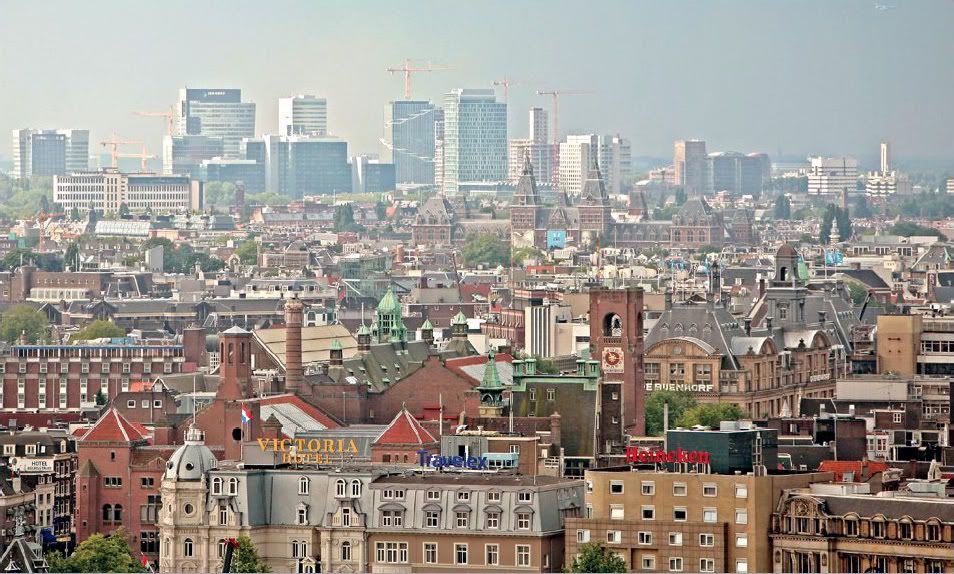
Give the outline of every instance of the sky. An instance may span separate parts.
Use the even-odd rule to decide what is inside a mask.
[[[509,137],[527,137],[527,108],[552,103],[535,90],[585,90],[591,93],[564,96],[560,102],[561,133],[619,133],[631,141],[634,156],[670,157],[674,139],[704,138],[710,151],[764,151],[774,156],[851,155],[873,162],[880,141],[890,141],[895,157],[954,162],[954,3],[950,0],[699,0],[624,0],[336,1],[246,0],[36,1],[0,0],[0,132],[10,134],[13,128],[89,128],[94,142],[116,135],[145,141],[151,152],[160,155],[164,120],[133,116],[134,110],[166,110],[175,101],[179,87],[242,88],[244,100],[257,103],[257,133],[277,132],[277,98],[300,92],[328,98],[330,131],[348,140],[350,154],[380,152],[385,103],[402,97],[403,79],[384,70],[409,58],[418,65],[444,65],[453,69],[413,75],[412,97],[439,101],[453,88],[490,88],[494,81],[509,77]],[[11,136],[0,138],[0,157],[10,160]]]

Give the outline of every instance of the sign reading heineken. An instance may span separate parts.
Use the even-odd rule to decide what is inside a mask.
[[[458,468],[474,470],[484,469],[488,469],[487,457],[463,456],[449,456],[431,455],[425,450],[418,451],[420,465],[424,467],[429,467],[438,469],[447,468]]]
[[[342,455],[351,456],[360,454],[354,439],[287,439],[268,439],[258,438],[258,445],[262,451],[278,452],[282,453],[282,463],[297,464],[331,464]]]

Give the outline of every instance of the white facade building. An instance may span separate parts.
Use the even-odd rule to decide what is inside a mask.
[[[550,182],[552,178],[552,166],[553,146],[548,143],[548,125],[547,112],[541,108],[535,107],[529,110],[529,138],[511,139],[508,144],[508,181],[515,184],[522,173],[528,153],[532,164],[535,179],[538,184]]]
[[[561,190],[570,195],[580,194],[590,168],[595,160],[600,170],[607,192],[611,194],[620,194],[622,179],[631,173],[631,150],[629,141],[619,136],[600,136],[593,134],[569,135],[559,148],[559,178]]]
[[[66,211],[76,208],[84,212],[92,208],[100,212],[117,212],[122,204],[126,204],[131,211],[144,211],[148,209],[156,213],[166,213],[187,210],[197,210],[203,207],[201,182],[192,180],[187,176],[158,176],[150,174],[125,174],[112,169],[95,172],[83,172],[54,177],[54,202],[63,206]]]
[[[855,192],[858,178],[858,162],[855,158],[843,157],[810,157],[811,164],[808,173],[808,195],[840,195],[845,189],[849,193]]]
[[[444,118],[443,185],[446,192],[457,193],[462,183],[479,182],[503,182],[508,176],[507,103],[498,102],[493,89],[457,89],[445,94]]]
[[[279,134],[284,135],[328,135],[327,99],[311,95],[298,95],[279,99],[278,105],[279,125]]]

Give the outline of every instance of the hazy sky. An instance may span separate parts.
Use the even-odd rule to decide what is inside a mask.
[[[709,149],[874,156],[880,140],[890,140],[896,156],[954,160],[954,3],[950,0],[876,0],[884,9],[871,0],[714,1],[638,0],[582,2],[578,0],[322,1],[22,1],[0,0],[0,155],[10,159],[10,130],[17,127],[88,127],[97,142],[113,131],[127,138],[143,139],[157,155],[165,126],[160,119],[133,117],[133,110],[164,110],[175,101],[178,87],[240,87],[246,100],[258,103],[257,133],[276,131],[278,96],[313,92],[328,98],[331,131],[351,142],[350,153],[379,152],[384,103],[402,94],[402,79],[384,72],[405,58],[454,66],[454,70],[415,75],[412,96],[440,101],[442,93],[456,87],[489,87],[494,80],[509,77],[521,83],[510,88],[510,137],[526,137],[528,106],[551,104],[536,89],[586,89],[595,92],[561,99],[561,132],[618,132],[631,140],[634,155],[670,156],[674,138],[699,137],[707,140]]]

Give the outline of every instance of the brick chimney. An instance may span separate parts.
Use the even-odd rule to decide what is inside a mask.
[[[285,307],[286,338],[285,353],[285,391],[291,393],[297,393],[301,387],[303,380],[302,349],[303,304],[295,294],[291,299],[286,300]]]
[[[220,364],[219,371],[221,383],[217,392],[218,399],[237,400],[244,398],[251,376],[251,333],[237,326],[234,326],[220,334],[219,340],[220,352]]]

